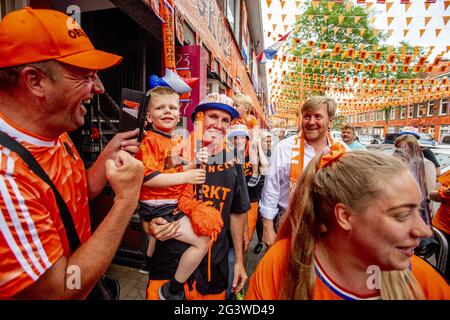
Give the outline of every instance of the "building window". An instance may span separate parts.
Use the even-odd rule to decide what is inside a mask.
[[[235,39],[239,39],[238,35],[240,34],[239,26],[240,22],[240,7],[241,1],[239,0],[225,0],[224,6],[225,6],[226,17],[228,21],[234,35],[235,35]]]
[[[361,113],[359,116],[359,122],[363,122],[363,116]]]
[[[413,118],[414,114],[414,104],[410,104],[408,107],[408,118]]]
[[[434,136],[435,132],[435,127],[434,126],[430,126],[429,128],[429,132],[428,133],[433,136]]]
[[[376,115],[376,121],[382,120],[381,119],[381,113],[383,112],[377,112]]]
[[[385,122],[386,118],[386,113],[383,109],[382,114],[382,118]]]
[[[417,116],[415,117],[420,118],[422,117],[423,103],[419,103],[417,107]]]
[[[373,122],[374,120],[374,113],[370,113],[370,121]]]
[[[395,119],[395,115],[396,111],[395,108],[391,108],[390,113],[390,119],[393,120]]]
[[[448,98],[444,98],[440,100],[440,113],[438,114],[442,115],[446,115],[447,114],[448,104]]]
[[[366,122],[367,120],[367,114],[364,114],[363,117],[363,121]]]
[[[404,119],[406,115],[406,106],[402,106],[400,109],[400,119]]]
[[[427,126],[422,126],[421,128],[421,132],[424,133],[426,133],[427,132],[426,127]]]
[[[427,116],[429,117],[434,115],[435,104],[435,100],[430,100],[432,101],[428,101]]]

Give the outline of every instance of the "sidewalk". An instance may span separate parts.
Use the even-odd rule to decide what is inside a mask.
[[[119,281],[121,290],[120,291],[120,300],[145,300],[148,275],[140,273],[138,269],[128,267],[116,264],[111,264],[107,272],[107,273],[115,278]]]

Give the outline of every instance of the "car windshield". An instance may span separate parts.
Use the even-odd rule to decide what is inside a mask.
[[[419,133],[420,139],[421,140],[427,140],[432,141],[433,139],[433,137],[429,134]]]

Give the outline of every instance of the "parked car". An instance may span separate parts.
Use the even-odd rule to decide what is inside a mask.
[[[372,144],[382,144],[383,142],[383,140],[380,135],[376,134],[360,134],[362,135],[358,135],[357,137],[360,143],[366,146]]]
[[[339,131],[331,131],[330,133],[332,138],[335,140],[342,140],[341,132]]]
[[[433,147],[429,148],[434,154],[438,162],[439,162],[441,174],[442,174],[450,170],[450,149],[446,148]],[[368,146],[368,150],[373,151],[381,152],[383,153],[392,155],[394,153],[395,149],[395,148],[393,144],[380,144],[376,145],[372,145]]]
[[[441,144],[450,145],[450,135],[444,135],[441,140]]]
[[[436,145],[436,141],[434,139],[432,135],[425,133],[418,133],[419,137],[419,144],[422,146],[426,146],[431,147]]]
[[[428,147],[432,147],[437,145],[437,144],[432,135],[426,133],[422,133],[404,132],[407,133],[412,134],[418,136],[418,139],[419,145]],[[384,142],[386,144],[394,144],[396,138],[402,134],[405,134],[403,133],[387,133]]]

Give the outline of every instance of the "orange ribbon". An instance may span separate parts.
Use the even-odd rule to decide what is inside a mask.
[[[329,153],[325,154],[321,157],[319,168],[322,168],[328,165],[340,157],[342,154],[346,153],[346,150],[344,146],[340,143],[335,143],[331,145]]]

